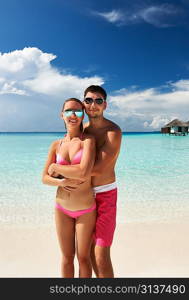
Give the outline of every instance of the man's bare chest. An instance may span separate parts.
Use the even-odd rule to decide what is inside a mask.
[[[86,133],[93,135],[95,139],[96,143],[96,149],[98,150],[103,147],[104,143],[105,145],[106,137],[106,132],[99,132],[86,130]]]

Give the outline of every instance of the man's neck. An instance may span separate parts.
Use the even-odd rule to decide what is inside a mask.
[[[89,127],[97,129],[100,128],[104,127],[106,119],[102,116],[103,117],[95,118],[89,118]]]

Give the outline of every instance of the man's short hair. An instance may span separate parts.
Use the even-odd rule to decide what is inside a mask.
[[[96,85],[92,85],[88,87],[84,92],[84,98],[88,92],[97,93],[101,94],[103,97],[105,101],[107,97],[107,94],[105,90],[100,86]]]

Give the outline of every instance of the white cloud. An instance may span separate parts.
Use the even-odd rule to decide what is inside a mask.
[[[77,76],[73,75],[64,75],[60,74],[57,70],[53,69],[44,72],[40,72],[36,77],[36,78],[29,80],[25,80],[23,83],[26,87],[33,91],[33,92],[46,94],[49,95],[54,95],[58,97],[70,97],[70,95],[79,97],[83,94],[83,90],[88,86],[95,83],[101,85],[103,82],[101,78],[99,77],[89,77],[81,78]]]
[[[13,74],[18,72],[25,75],[26,71],[28,75],[34,75],[35,73],[34,71],[49,69],[50,67],[50,63],[54,58],[55,60],[56,56],[52,54],[47,53],[43,53],[40,49],[33,47],[27,47],[22,50],[17,50],[7,53],[3,53],[5,54],[0,53],[0,74]]]
[[[171,121],[172,117],[171,119],[169,118],[168,120],[168,118],[157,115],[157,116],[154,117],[151,123],[147,123],[149,124],[145,127],[149,127],[148,126],[155,130],[157,129],[158,130],[166,124]]]
[[[112,10],[112,11],[101,13],[103,12],[94,12],[92,13],[98,16],[102,17],[108,21],[108,22],[115,23],[119,22],[124,20],[124,16],[120,11],[116,10]]]
[[[16,87],[15,86],[16,82],[15,81],[5,82],[1,85],[1,80],[0,82],[0,94],[12,94],[23,95],[27,95],[27,94],[24,90],[20,89],[19,89]],[[5,81],[4,79],[3,81]]]
[[[170,84],[174,89],[175,87],[175,90],[185,91],[189,91],[189,80],[180,80],[174,83],[172,82],[170,82]]]
[[[80,97],[87,86],[91,84],[103,84],[103,79],[97,76],[81,78],[81,77],[70,74],[61,74],[60,71],[51,65],[51,61],[55,59],[56,55],[42,52],[39,48],[30,47],[8,53],[0,54],[0,94],[6,94],[31,95],[34,93],[48,95],[48,96],[52,95],[56,97],[66,97],[75,96]]]
[[[189,106],[189,80],[181,80],[176,82],[167,84],[168,92],[163,92],[161,88],[157,89],[153,88],[139,91],[141,90],[134,91],[126,89],[127,90],[122,89],[119,91],[114,92],[114,95],[110,96],[109,99],[110,104],[107,110],[108,115],[113,116],[114,120],[118,119],[123,128],[124,127],[127,126],[127,130],[134,130],[134,128],[138,130],[160,130],[160,128],[170,121],[175,118],[179,118],[185,121],[189,120],[189,114],[188,116]]]
[[[37,48],[26,48],[0,55],[0,131],[59,131],[64,130],[63,124],[59,117],[61,107],[65,99],[69,97],[82,97],[85,88],[92,84],[103,85],[103,78],[96,76],[82,78],[73,74],[66,74],[60,71],[51,65],[51,61],[57,57],[55,55],[46,53]],[[125,87],[112,93],[108,98],[108,106],[106,114],[114,121],[120,125],[123,130],[136,131],[145,131],[158,130],[165,124],[175,118],[183,120],[189,120],[189,80],[186,79],[175,82],[168,82],[163,87],[140,90],[138,86]]]
[[[149,124],[146,120],[143,125],[144,125],[144,128],[146,128],[150,125]]]
[[[155,114],[155,115],[152,114],[151,118],[150,117],[148,118],[152,120],[150,120],[143,123],[144,129],[148,130],[148,131],[152,130],[159,131],[161,127],[162,127],[169,122],[174,119],[178,118],[178,114],[168,114],[167,112],[167,115],[162,112],[161,111],[160,115]]]
[[[142,23],[147,23],[156,27],[162,28],[167,27],[175,26],[178,22],[180,22],[177,18],[177,17],[182,15],[183,13],[182,9],[178,7],[171,4],[169,4],[163,3],[165,4],[157,5],[145,6],[135,9],[132,8],[120,10],[116,10],[114,9],[110,11],[106,12],[93,12],[92,14],[103,18],[107,21],[111,23],[114,23],[119,26],[122,25],[128,25]]]
[[[169,27],[174,25],[171,20],[170,17],[175,16],[180,12],[177,8],[172,5],[167,4],[163,4],[159,6],[151,6],[141,10],[141,11],[138,12],[138,14],[145,22],[155,26],[156,27]]]
[[[103,79],[97,76],[85,77],[80,77],[73,74],[66,73],[64,69],[60,70],[56,69],[51,63],[57,56],[50,53],[45,53],[38,48],[31,47],[2,54],[0,52],[0,131],[49,131],[63,130],[62,122],[59,118],[60,109],[65,99],[69,97],[76,97],[81,98],[85,89],[92,84],[103,85]]]

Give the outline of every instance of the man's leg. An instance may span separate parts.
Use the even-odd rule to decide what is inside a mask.
[[[114,278],[114,274],[111,260],[110,253],[110,247],[103,247],[96,245],[93,243],[91,250],[91,260],[94,272],[95,272],[97,278]]]
[[[95,273],[97,277],[102,278],[110,278],[114,277],[114,274],[110,254],[110,247],[112,243],[115,229],[116,225],[116,214],[117,192],[117,188],[108,191],[97,193],[95,198],[97,205],[97,216],[95,230],[94,244],[92,245],[91,256],[92,265]]]

